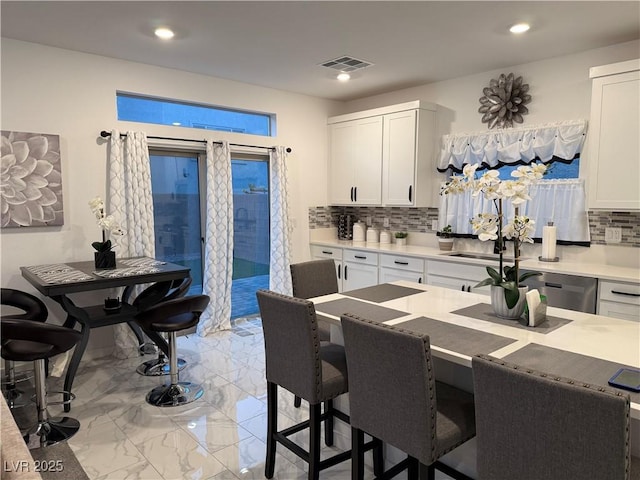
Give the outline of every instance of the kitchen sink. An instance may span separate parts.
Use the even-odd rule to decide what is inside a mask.
[[[476,252],[454,252],[450,253],[442,254],[447,256],[454,257],[475,259],[495,261],[498,262],[499,260],[499,255],[497,254],[482,253]],[[513,263],[515,258],[512,256],[503,256],[503,260],[506,262]],[[521,261],[526,259],[524,257],[520,257]]]

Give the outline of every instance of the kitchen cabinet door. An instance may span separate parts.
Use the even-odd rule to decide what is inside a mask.
[[[375,265],[370,265],[351,262],[343,262],[343,290],[346,291],[368,287],[368,286],[378,285],[378,267]]]
[[[329,126],[330,136],[329,183],[329,197],[330,203],[340,205],[380,205],[382,200],[382,116],[378,116],[332,124]]]
[[[423,283],[424,277],[422,273],[407,271],[400,270],[383,267],[381,267],[379,271],[379,283],[390,283],[396,281],[402,280],[414,282],[419,283]]]
[[[637,185],[640,174],[640,144],[637,139],[640,128],[640,59],[612,65],[592,68],[590,74],[592,78],[592,98],[589,131],[589,148],[586,160],[588,161],[588,208],[628,211],[640,209],[640,190]]]
[[[415,194],[416,145],[416,128],[417,110],[412,110],[386,115],[384,116],[383,135],[383,201],[386,205],[409,206],[413,205]]]

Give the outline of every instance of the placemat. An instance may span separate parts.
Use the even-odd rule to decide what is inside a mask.
[[[95,280],[93,276],[87,274],[66,264],[49,264],[47,265],[31,266],[26,268],[31,272],[45,282],[52,284],[71,283]]]
[[[142,258],[124,259],[119,262],[132,267],[145,266],[152,266],[165,265],[166,262],[161,261],[147,257],[140,257]]]
[[[471,356],[481,353],[488,354],[517,341],[514,339],[444,322],[424,317],[417,318],[396,324],[394,326],[422,334],[428,334],[430,338],[430,342],[432,346],[436,346],[459,353]]]
[[[160,271],[160,269],[153,267],[130,267],[126,268],[122,268],[99,270],[93,272],[94,274],[104,278],[116,278],[129,276],[149,274],[152,273],[156,273]]]
[[[522,325],[516,320],[503,319],[495,315],[490,304],[481,303],[450,312],[455,314],[472,318],[491,322],[507,326],[524,329],[531,330],[537,333],[547,334],[571,322],[571,320],[551,316],[547,316],[545,321],[535,327],[530,327]]]
[[[543,372],[573,379],[581,382],[615,388],[608,385],[608,380],[622,367],[638,369],[638,366],[631,366],[566,351],[534,343],[530,344],[505,357],[504,360],[534,369]],[[629,394],[633,402],[640,403],[640,393],[622,389],[615,389]]]
[[[343,292],[343,295],[373,302],[380,303],[415,294],[425,292],[422,290],[385,283],[373,286],[346,292]]]
[[[350,313],[366,319],[375,321],[382,322],[408,315],[409,313],[379,306],[347,298],[346,298],[315,304],[315,308],[317,312],[333,315],[339,317],[345,313]]]

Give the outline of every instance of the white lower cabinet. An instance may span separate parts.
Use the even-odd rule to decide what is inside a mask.
[[[379,283],[388,283],[400,280],[413,281],[411,282],[423,283],[425,278],[424,271],[425,261],[418,258],[387,254],[380,254]]]
[[[430,260],[426,260],[427,284],[447,288],[468,292],[490,295],[490,286],[475,288],[476,284],[488,277],[485,266],[467,265],[458,263]]]
[[[636,321],[640,321],[640,284],[608,281],[599,281],[598,294],[598,305],[597,314],[617,318]]]
[[[335,261],[337,280],[338,278],[338,284],[339,292],[343,292],[343,271],[342,258],[343,248],[328,247],[316,245],[311,245],[311,255],[313,260],[321,259],[325,259],[329,258]]]
[[[342,289],[346,291],[372,286],[378,284],[378,254],[367,251],[343,249],[343,268]]]

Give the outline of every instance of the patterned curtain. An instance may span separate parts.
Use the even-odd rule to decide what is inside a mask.
[[[126,233],[120,240],[117,255],[121,257],[147,256],[153,258],[155,253],[154,217],[149,156],[146,134],[142,132],[129,132],[122,139],[118,130],[113,130],[110,137],[109,162],[108,166],[109,176],[109,192],[107,202],[107,211],[115,216],[120,222]],[[126,323],[114,326],[115,343],[114,356],[124,358],[138,355],[138,342]]]
[[[292,285],[290,271],[291,245],[290,240],[291,228],[289,218],[289,208],[286,161],[286,151],[284,147],[275,147],[270,156],[270,236],[271,240],[270,259],[270,290],[292,296]]]
[[[207,141],[206,175],[207,185],[205,249],[203,288],[203,293],[211,298],[207,309],[203,313],[197,328],[198,335],[204,336],[219,330],[230,329],[232,276],[233,264],[233,198],[231,176],[231,158],[229,146],[227,142],[220,144]]]

